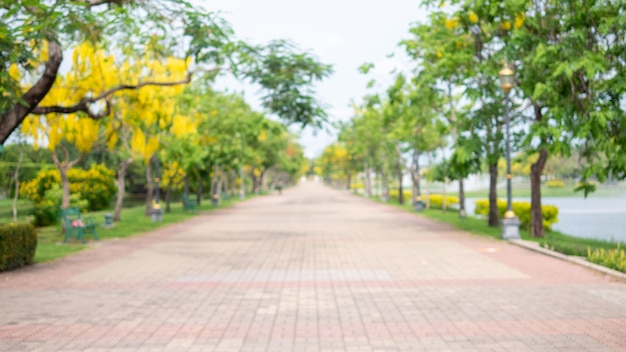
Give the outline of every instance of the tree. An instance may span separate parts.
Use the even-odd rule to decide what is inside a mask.
[[[234,40],[232,31],[226,22],[213,14],[194,6],[187,1],[163,0],[151,2],[106,0],[65,2],[49,6],[44,1],[36,0],[25,6],[19,1],[6,1],[0,13],[3,23],[9,24],[0,31],[0,49],[3,53],[0,64],[3,69],[0,79],[0,93],[7,98],[0,107],[0,144],[4,143],[14,129],[18,127],[27,115],[57,113],[69,114],[81,112],[95,121],[109,115],[110,99],[115,93],[151,86],[169,86],[189,83],[193,75],[204,72],[212,76],[225,69],[226,63],[237,76],[259,83],[264,91],[263,104],[273,113],[290,122],[319,125],[326,114],[314,96],[313,84],[331,73],[332,67],[317,62],[310,54],[298,52],[297,46],[285,41],[275,41],[266,46],[256,46]],[[58,105],[46,105],[41,103],[55,85],[63,57],[64,48],[85,42],[98,43],[135,57],[141,57],[151,50],[165,56],[178,56],[192,61],[184,79],[161,81],[148,78],[136,80],[122,80],[100,92],[83,91],[73,96],[73,101]],[[33,78],[32,82],[19,82],[21,70]],[[104,82],[113,75],[104,75]]]

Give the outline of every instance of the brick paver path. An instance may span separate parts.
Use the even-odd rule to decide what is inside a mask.
[[[305,184],[277,195],[261,197],[228,210],[212,213],[130,240],[102,242],[96,248],[56,262],[0,274],[0,351],[399,351],[626,351],[626,285],[572,264],[522,249],[501,241],[463,233],[406,212],[314,184]]]

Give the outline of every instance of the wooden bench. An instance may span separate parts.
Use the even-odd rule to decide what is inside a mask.
[[[79,240],[83,243],[85,243],[85,234],[91,234],[95,240],[99,240],[97,233],[97,228],[98,224],[93,216],[83,216],[78,208],[71,207],[66,209],[61,209],[61,215],[65,234],[63,242],[65,243],[68,238],[75,238]]]
[[[190,196],[186,194],[183,194],[182,197],[183,209],[184,211],[188,210],[195,211],[197,208],[197,201],[195,197]]]

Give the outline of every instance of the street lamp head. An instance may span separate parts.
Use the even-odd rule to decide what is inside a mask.
[[[503,90],[508,94],[513,87],[514,85],[514,71],[510,68],[509,67],[507,63],[505,61],[504,66],[500,71],[499,74],[500,84]]]

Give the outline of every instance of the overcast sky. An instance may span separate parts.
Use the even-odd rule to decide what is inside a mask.
[[[402,69],[408,69],[410,64],[397,44],[401,40],[408,37],[409,24],[425,19],[425,12],[419,5],[419,0],[391,0],[387,1],[373,0],[321,0],[315,1],[293,0],[220,0],[204,1],[196,0],[197,3],[212,11],[220,11],[223,17],[230,22],[238,38],[257,44],[265,43],[273,39],[289,39],[313,53],[324,63],[333,65],[335,73],[317,86],[319,99],[327,104],[331,121],[348,120],[352,114],[351,102],[367,94],[366,84],[368,80],[356,70],[362,63],[369,62],[376,64],[375,77],[386,86],[392,81],[388,72],[396,66]],[[300,140],[309,158],[319,155],[325,146],[334,141],[334,136],[322,131],[315,136],[308,129],[303,132]],[[246,100],[256,109],[261,109],[256,96],[257,89],[229,80],[222,79],[217,86],[245,92]],[[389,53],[396,53],[396,57],[388,58]]]

